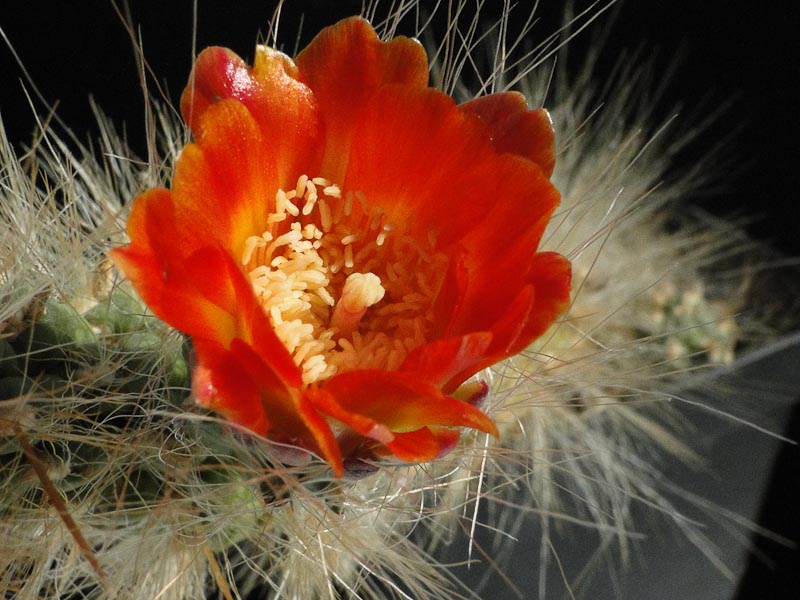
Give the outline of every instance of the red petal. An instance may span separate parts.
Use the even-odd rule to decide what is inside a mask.
[[[389,42],[381,42],[367,21],[354,16],[323,30],[296,58],[301,80],[311,88],[319,106],[326,133],[325,157],[321,174],[334,181],[342,181],[348,161],[349,149],[353,130],[369,98],[381,86],[394,83],[423,89],[428,81],[427,58],[419,43],[409,38],[399,37]]]
[[[538,253],[533,256],[525,280],[527,284],[506,308],[504,313],[497,318],[491,329],[494,336],[488,354],[496,358],[486,366],[522,351],[549,328],[552,324],[568,307],[570,296],[571,274],[571,266],[568,260],[555,253]]]
[[[430,232],[436,232],[439,248],[458,242],[491,259],[505,254],[508,246],[525,245],[530,255],[536,248],[547,220],[559,201],[558,193],[538,165],[523,157],[510,153],[498,155],[488,136],[486,128],[474,115],[459,110],[449,97],[430,89],[420,90],[387,85],[376,93],[366,108],[354,135],[345,187],[363,192],[371,204],[381,207],[387,220],[410,235],[426,239]]]
[[[329,425],[310,404],[284,385],[276,374],[241,340],[234,340],[229,350],[214,342],[194,339],[198,364],[193,373],[193,393],[198,404],[219,413],[232,422],[245,427],[261,435],[267,435],[274,440],[300,446],[316,452],[330,464],[338,477],[343,474],[341,454]]]
[[[388,451],[393,455],[402,460],[409,462],[424,462],[432,460],[438,457],[441,451],[441,442],[428,427],[423,427],[414,431],[398,433],[390,443],[385,446]],[[378,455],[383,454],[378,447],[376,448]],[[458,431],[452,430],[458,438],[459,435]],[[446,439],[448,447],[452,439]]]
[[[446,427],[424,427],[416,431],[397,434],[393,442],[384,447],[375,447],[372,451],[379,455],[391,454],[402,460],[413,462],[426,462],[444,456],[455,448],[460,438],[460,430]]]
[[[486,415],[468,404],[444,395],[437,387],[420,380],[408,373],[365,370],[342,373],[325,382],[323,389],[333,396],[342,410],[358,415],[363,415],[386,427],[394,433],[413,431],[424,426],[441,425],[471,427],[497,436],[497,428]]]
[[[324,148],[320,142],[323,128],[318,109],[318,102],[312,90],[298,80],[300,72],[289,57],[266,46],[260,45],[257,49],[252,73],[260,85],[260,95],[251,102],[244,102],[254,115],[270,143],[278,148],[277,175],[284,186],[292,187],[300,175],[305,173],[312,177],[321,173],[321,164]]]
[[[439,291],[434,300],[432,315],[431,331],[429,335],[429,339],[443,339],[451,337],[451,329],[454,324],[454,319],[461,311],[468,287],[469,277],[465,263],[463,250],[459,245],[450,250],[449,262]]]
[[[128,246],[110,251],[110,257],[131,281],[141,298],[157,316],[186,333],[216,339],[229,339],[233,336],[236,326],[233,316],[200,293],[193,275],[185,270],[183,258],[179,252],[181,232],[175,229],[171,196],[166,190],[153,190],[140,196],[134,204],[128,222],[128,232],[133,242]],[[162,236],[174,233],[172,239],[177,243],[172,245]]]
[[[326,419],[316,411],[316,409],[303,397],[301,397],[298,406],[298,410],[304,421],[306,426],[314,437],[314,444],[309,446],[312,447],[316,447],[320,456],[330,465],[336,477],[341,477],[345,474],[341,452],[337,441]],[[308,444],[303,447],[309,447]]]
[[[237,297],[237,283],[242,276],[229,256],[218,247],[206,246],[194,252],[180,265],[183,272],[190,276],[198,293],[208,300],[232,315],[237,315],[239,308]],[[225,340],[226,346],[231,340]]]
[[[486,360],[488,350],[492,341],[492,333],[486,332],[478,332],[460,337],[434,341],[417,348],[410,353],[401,366],[400,371],[414,374],[414,376],[441,388],[447,393],[451,392],[467,377],[481,368]],[[448,383],[465,372],[470,372],[454,385]],[[476,365],[481,365],[477,368],[472,368]]]
[[[476,98],[461,105],[460,109],[476,116],[488,126],[495,149],[499,152],[507,152],[520,155],[538,164],[547,177],[551,176],[555,163],[554,132],[552,121],[545,109],[529,110],[524,96],[517,92],[504,92]]]
[[[227,348],[236,336],[251,345],[264,362],[271,365],[287,385],[299,387],[302,383],[300,372],[285,347],[280,341],[255,297],[250,284],[229,256],[220,247],[208,246],[199,248],[184,258],[180,253],[181,231],[174,222],[172,196],[166,190],[155,190],[139,197],[135,203],[127,225],[132,245],[111,252],[110,256],[133,283],[139,295],[156,315],[184,333],[199,338],[213,340]]]
[[[534,291],[532,286],[526,286],[512,301],[491,325],[490,342],[482,353],[474,352],[470,355],[465,353],[461,358],[447,373],[450,378],[442,382],[441,387],[446,393],[453,393],[463,382],[476,373],[516,353],[511,349],[518,341],[525,330],[534,302]]]
[[[460,244],[464,251],[464,261],[469,277],[461,308],[451,331],[452,336],[475,331],[494,330],[493,324],[504,315],[525,286],[535,279],[536,251],[540,239],[559,198],[558,194],[536,165],[527,160],[507,154],[503,156],[496,174],[504,185],[504,201],[495,204],[480,226],[467,234]]]
[[[300,371],[293,361],[291,356],[277,336],[268,318],[259,304],[250,284],[228,255],[218,248],[206,247],[193,254],[184,264],[184,269],[187,274],[196,284],[198,291],[235,318],[235,330],[232,337],[226,339],[212,338],[226,346],[232,343],[234,337],[241,340],[258,355],[261,360],[289,387],[300,387],[302,383]],[[211,337],[202,333],[193,333],[200,337]]]
[[[435,437],[438,448],[437,458],[443,457],[452,451],[457,445],[460,438],[460,432],[456,429],[444,427],[435,427],[431,429]]]
[[[459,359],[454,358],[452,368],[448,371],[446,359],[448,352],[454,352],[456,345],[452,340],[447,340],[452,346],[438,342],[421,347],[410,354],[402,368],[412,370],[416,373],[437,373],[435,365],[439,364],[445,367],[437,372],[451,377],[440,384],[444,391],[450,393],[469,377],[481,370],[522,351],[546,331],[568,306],[570,297],[571,266],[568,260],[555,253],[536,253],[532,259],[526,285],[510,302],[503,302],[503,311],[496,314],[490,323],[483,323],[480,315],[472,315],[472,319],[465,319],[463,314],[459,327],[489,327],[491,332],[491,343],[481,352],[479,346],[472,352],[462,352]],[[480,297],[476,297],[474,310],[480,311]],[[423,362],[423,358],[434,363],[429,366]],[[440,355],[436,357],[436,350],[440,348]]]
[[[430,428],[425,425],[410,431],[392,432],[383,424],[369,417],[346,410],[327,389],[309,388],[305,395],[318,410],[339,421],[346,424],[363,437],[377,442],[377,444],[366,444],[372,446],[371,451],[381,455],[391,454],[404,461],[421,462],[431,460],[448,452],[457,444],[460,434],[457,429],[434,426]],[[351,449],[364,446],[350,436],[343,436],[348,439],[345,445]]]
[[[278,441],[300,446],[315,451],[332,466],[337,476],[341,476],[343,472],[341,453],[330,426],[308,399],[299,392],[299,386],[285,386],[278,374],[273,371],[269,362],[264,362],[252,348],[237,338],[231,345],[231,352],[238,364],[258,386],[265,412],[272,426],[269,437]],[[231,397],[226,401],[236,403],[236,397]]]
[[[198,363],[192,374],[192,389],[196,402],[204,407],[219,413],[232,422],[244,426],[260,435],[265,435],[271,426],[261,399],[261,390],[242,367],[234,354],[215,342],[195,339],[194,346]]]
[[[568,307],[570,299],[571,281],[571,263],[564,257],[556,253],[548,252],[536,254],[528,277],[528,281],[535,291],[535,298],[522,332],[509,349],[509,354],[515,354],[523,350],[546,331],[558,317],[564,313]]]
[[[370,438],[385,444],[391,442],[394,438],[394,434],[384,425],[365,415],[351,412],[343,408],[334,396],[328,390],[310,386],[304,393],[305,398],[321,412],[345,424],[362,436]]]
[[[498,201],[491,203],[491,209],[478,227],[471,230],[460,242],[469,257],[467,264],[472,273],[477,270],[495,279],[497,273],[513,273],[519,271],[519,264],[525,270],[538,246],[545,229],[560,200],[559,193],[537,165],[517,156],[507,154],[498,157],[496,161],[485,164],[481,174],[488,181],[495,182],[494,197]],[[516,276],[509,280],[519,280]]]

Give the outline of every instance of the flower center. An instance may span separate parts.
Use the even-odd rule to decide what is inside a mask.
[[[268,228],[260,235],[247,238],[241,260],[255,292],[277,335],[301,369],[304,384],[326,380],[341,371],[357,369],[397,370],[410,350],[424,344],[431,320],[432,301],[440,287],[448,259],[444,254],[434,252],[434,238],[422,240],[398,233],[379,208],[370,207],[364,193],[349,191],[343,195],[339,187],[322,178],[302,175],[293,190],[278,189],[275,198],[275,210],[267,216]]]

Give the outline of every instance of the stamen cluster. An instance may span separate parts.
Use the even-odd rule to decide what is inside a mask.
[[[439,288],[447,259],[444,254],[435,252],[432,237],[423,243],[398,233],[379,209],[371,208],[364,193],[349,191],[343,196],[340,187],[321,177],[310,178],[303,173],[289,192],[279,188],[275,195],[274,211],[267,216],[268,230],[247,238],[241,260],[261,304],[278,336],[302,371],[303,383],[309,384],[325,380],[341,371],[358,368],[396,370],[411,350],[426,343],[426,332],[432,319],[431,302]]]

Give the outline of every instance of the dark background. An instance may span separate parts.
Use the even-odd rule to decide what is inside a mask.
[[[604,66],[611,68],[618,51],[646,45],[644,55],[656,54],[656,71],[667,71],[676,58],[681,63],[662,105],[665,112],[680,100],[687,115],[702,101],[709,111],[731,99],[734,103],[702,142],[723,138],[736,129],[734,156],[738,164],[725,196],[704,201],[715,210],[742,210],[766,217],[752,227],[755,234],[794,255],[800,248],[797,232],[800,218],[795,202],[800,181],[797,165],[800,93],[791,86],[800,80],[799,50],[794,29],[799,17],[782,9],[756,10],[754,3],[716,0],[700,2],[622,2],[612,28]],[[60,2],[56,0],[14,4],[0,12],[0,24],[47,101],[58,101],[58,113],[78,134],[93,129],[87,96],[91,93],[116,122],[124,122],[134,149],[143,148],[143,135],[136,130],[143,118],[143,103],[130,39],[110,0]],[[130,10],[141,34],[145,55],[173,101],[178,98],[191,66],[192,1],[131,0]],[[199,0],[197,48],[222,44],[250,58],[255,39],[264,37],[274,0],[243,1]],[[29,140],[35,123],[19,82],[21,72],[7,48],[0,48],[0,68],[3,75],[0,91],[0,108],[10,138],[16,142]],[[299,25],[298,14],[305,12],[302,41],[307,42],[316,30],[344,15],[357,13],[362,0],[289,0],[282,22],[283,40],[292,40]],[[534,36],[551,32],[561,19],[560,2],[543,3]],[[588,35],[574,42],[576,55],[589,39]]]
[[[619,51],[646,43],[645,57],[655,52],[656,72],[666,71],[677,56],[681,63],[660,109],[665,116],[679,100],[689,113],[704,100],[709,109],[732,100],[732,105],[695,146],[697,153],[706,145],[735,131],[729,155],[737,158],[724,195],[694,200],[719,214],[744,214],[756,217],[749,231],[790,256],[800,256],[800,229],[798,149],[800,93],[795,89],[800,71],[796,26],[800,21],[796,9],[774,8],[777,3],[712,0],[663,2],[641,1],[623,3],[611,28],[607,57],[600,67],[609,69]],[[88,100],[89,93],[116,123],[124,123],[132,148],[141,153],[144,147],[142,98],[131,41],[111,2],[104,0],[76,2],[48,1],[17,3],[0,11],[0,25],[47,102],[58,102],[58,115],[84,140],[95,130]],[[145,55],[172,100],[177,100],[191,66],[192,1],[133,0],[130,4],[133,19],[140,29]],[[197,48],[213,44],[229,47],[251,59],[254,40],[264,38],[274,2],[199,0]],[[33,113],[23,92],[22,73],[7,46],[0,46],[0,113],[11,140],[21,149],[36,128]],[[790,486],[799,482],[797,446],[786,446],[783,457],[777,462],[775,481],[762,516],[763,525],[800,541],[797,520],[798,495]],[[798,553],[764,541],[763,548],[776,562],[772,567],[755,560],[743,580],[740,597],[800,597],[795,571]],[[361,1],[289,0],[282,23],[283,40],[291,40],[300,23],[295,15],[306,11],[302,39],[304,44],[321,27],[360,9]],[[559,2],[544,2],[534,35],[551,32],[560,19]],[[590,38],[586,35],[574,44],[577,54]],[[796,417],[788,435],[800,439]],[[44,110],[37,101],[35,112]]]

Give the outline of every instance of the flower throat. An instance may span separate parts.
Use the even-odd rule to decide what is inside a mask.
[[[323,178],[300,175],[294,190],[279,189],[275,196],[275,210],[268,215],[266,231],[246,239],[241,261],[257,296],[277,335],[302,371],[303,383],[308,384],[323,381],[342,371],[357,369],[397,370],[410,351],[426,343],[426,334],[432,319],[432,301],[439,289],[447,264],[446,255],[434,252],[433,239],[420,240],[398,233],[379,208],[369,206],[364,193],[349,191],[343,195],[339,187]]]

